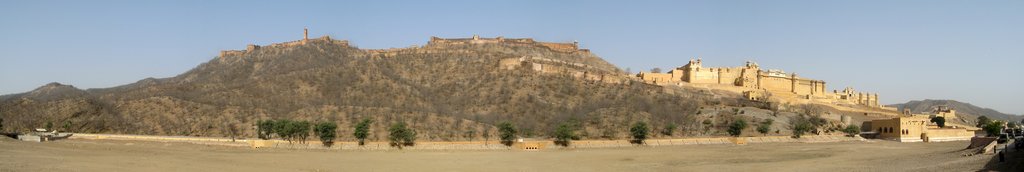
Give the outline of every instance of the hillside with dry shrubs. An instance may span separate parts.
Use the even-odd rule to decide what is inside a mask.
[[[53,83],[25,93],[0,96],[0,115],[4,120],[4,131],[25,131],[54,122],[59,130],[77,132],[163,135],[256,137],[255,125],[258,120],[282,119],[337,123],[339,140],[354,141],[352,133],[357,122],[363,119],[372,119],[370,140],[386,140],[387,126],[404,121],[417,133],[418,140],[451,141],[497,139],[496,124],[505,121],[515,124],[523,137],[547,138],[562,123],[573,124],[581,138],[628,138],[628,126],[637,121],[647,121],[656,129],[671,125],[677,135],[719,133],[706,131],[720,127],[707,127],[698,116],[718,113],[707,107],[741,107],[758,105],[736,95],[696,89],[672,88],[650,85],[627,79],[623,71],[588,52],[560,52],[537,45],[480,44],[445,46],[430,45],[412,48],[384,50],[368,50],[331,42],[311,42],[302,46],[267,46],[236,55],[215,58],[175,77],[157,79],[149,78],[130,84],[109,88],[81,90],[68,85]],[[602,82],[575,77],[570,73],[544,73],[533,70],[527,65],[513,69],[499,69],[499,60],[519,57],[540,57],[591,66],[578,72],[597,73],[621,77],[622,82]],[[736,114],[734,108],[720,108],[726,112]]]

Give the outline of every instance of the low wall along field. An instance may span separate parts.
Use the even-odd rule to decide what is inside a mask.
[[[387,142],[366,142],[364,146],[359,146],[357,142],[334,142],[330,147],[324,146],[319,140],[311,140],[303,143],[280,140],[259,140],[220,138],[202,137],[172,136],[119,135],[107,134],[89,134],[75,133],[70,139],[128,140],[171,142],[185,142],[198,144],[260,148],[312,149],[359,150],[397,150],[397,147],[393,147]],[[418,142],[413,146],[406,146],[401,149],[416,150],[510,150],[514,149],[521,150],[556,149],[599,148],[633,147],[637,146],[626,140],[582,140],[572,141],[568,147],[557,146],[551,141],[529,141],[514,143],[512,147],[506,146],[496,141],[431,142]],[[787,136],[739,137],[680,138],[676,139],[650,139],[645,141],[646,146],[669,146],[692,145],[723,144],[740,144],[738,145],[765,143],[809,143],[855,141],[863,140],[858,137],[848,137],[836,135],[815,135],[811,136],[804,136],[798,139]]]

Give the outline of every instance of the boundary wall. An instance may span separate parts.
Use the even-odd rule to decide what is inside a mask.
[[[110,134],[93,134],[75,133],[70,139],[119,140],[125,140],[171,142],[181,142],[208,145],[233,146],[257,148],[313,149],[356,150],[395,150],[399,148],[390,146],[388,142],[366,142],[363,146],[359,146],[357,142],[334,142],[330,147],[326,147],[319,140],[311,140],[301,143],[296,141],[290,142],[283,140],[263,140],[237,139],[233,141],[229,138],[175,136],[124,135]],[[572,141],[568,147],[557,146],[551,141],[539,140],[541,141],[528,141],[514,143],[512,147],[506,146],[497,141],[466,141],[444,142],[418,142],[413,146],[406,146],[401,149],[414,150],[524,150],[557,149],[602,148],[637,147],[628,140],[580,140]],[[774,136],[740,137],[736,138],[728,137],[687,138],[665,139],[647,139],[644,146],[672,146],[695,145],[730,144],[737,145],[771,143],[822,143],[829,142],[862,141],[861,137],[849,137],[837,135],[806,135],[800,138],[793,138],[789,136]],[[525,149],[529,147],[534,149]]]

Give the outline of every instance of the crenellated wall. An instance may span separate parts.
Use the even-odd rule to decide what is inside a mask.
[[[448,38],[432,37],[428,43],[428,45],[438,46],[455,45],[487,44],[495,44],[526,45],[538,45],[555,51],[572,53],[573,52],[589,52],[589,50],[580,50],[577,42],[569,43],[539,42],[538,42],[531,38],[506,38],[502,37],[488,38],[480,37],[475,35],[471,38]]]
[[[254,52],[264,48],[286,48],[300,46],[305,45],[308,43],[322,43],[341,46],[349,46],[349,42],[346,40],[338,40],[332,39],[328,36],[324,36],[319,38],[313,39],[306,39],[295,41],[279,43],[272,44],[263,46],[252,44],[247,45],[245,50],[224,50],[219,53],[218,57],[222,58],[234,56],[240,56],[244,55],[248,53]]]

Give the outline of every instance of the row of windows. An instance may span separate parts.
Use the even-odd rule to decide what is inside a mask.
[[[878,127],[878,132],[881,133],[893,133],[893,128],[891,127],[880,127],[879,129]],[[909,134],[909,130],[907,129],[902,129],[901,131],[901,135],[907,135]]]

